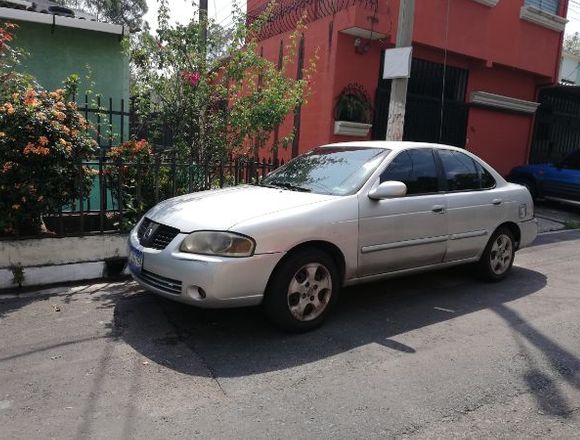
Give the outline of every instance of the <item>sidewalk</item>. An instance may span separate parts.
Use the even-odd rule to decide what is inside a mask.
[[[535,214],[538,219],[539,225],[539,233],[568,229],[576,229],[580,228],[580,208],[548,202],[539,202],[535,207]]]

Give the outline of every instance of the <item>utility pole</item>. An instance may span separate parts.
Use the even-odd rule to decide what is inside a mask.
[[[199,21],[201,28],[201,58],[200,73],[205,76],[207,68],[207,49],[208,27],[208,0],[200,0],[199,7]],[[205,154],[205,125],[206,119],[205,117],[207,108],[203,106],[200,112],[199,123],[199,136],[198,159],[199,163]]]
[[[199,21],[202,28],[202,43],[204,54],[207,46],[207,36],[208,14],[208,0],[200,0],[199,9]]]
[[[401,141],[403,138],[407,94],[408,78],[396,78],[392,80],[390,97],[388,118],[386,140],[391,141]],[[396,47],[410,47],[412,43],[414,16],[415,0],[400,0],[400,5],[397,30]]]

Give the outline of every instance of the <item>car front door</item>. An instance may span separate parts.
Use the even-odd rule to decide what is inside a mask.
[[[381,175],[378,183],[386,181],[401,181],[407,185],[407,193],[406,197],[380,200],[371,200],[366,193],[359,196],[359,277],[430,265],[442,262],[446,250],[447,232],[446,206],[445,195],[440,193],[438,172],[433,150],[429,148],[415,148],[402,151],[394,158]]]
[[[546,167],[542,180],[542,187],[543,193],[546,198],[558,199],[562,199],[571,201],[580,202],[580,149],[568,156],[556,166]]]
[[[455,150],[439,149],[436,153],[440,159],[445,180],[449,240],[445,260],[447,262],[472,258],[478,256],[484,248],[494,228],[502,217],[505,206],[504,200],[494,191],[495,181],[489,172],[478,162],[466,154]]]

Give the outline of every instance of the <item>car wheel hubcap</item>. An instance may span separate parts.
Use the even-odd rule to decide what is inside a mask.
[[[490,257],[491,270],[496,274],[500,275],[506,272],[510,266],[513,254],[513,246],[511,238],[504,234],[502,234],[497,237],[492,246]]]
[[[302,267],[295,273],[290,282],[288,289],[288,305],[293,317],[300,321],[310,321],[315,319],[320,316],[327,307],[332,293],[332,281],[331,276],[327,268],[323,265],[319,263],[311,263]]]

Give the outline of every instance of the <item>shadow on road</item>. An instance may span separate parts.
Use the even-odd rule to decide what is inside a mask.
[[[334,312],[321,329],[306,334],[292,335],[280,332],[266,321],[260,308],[225,310],[204,310],[192,308],[150,295],[142,295],[137,299],[119,301],[115,309],[115,320],[118,335],[136,350],[153,361],[190,375],[221,377],[236,377],[286,369],[324,359],[370,343],[380,344],[386,348],[411,355],[416,349],[395,341],[396,336],[415,329],[450,320],[463,315],[486,309],[500,310],[500,306],[540,290],[547,284],[545,274],[515,266],[511,276],[502,283],[494,284],[480,283],[458,270],[432,273],[350,288],[345,291]],[[159,334],[157,321],[166,318],[171,324],[171,333]],[[190,357],[199,357],[201,362],[187,362]],[[183,350],[183,343],[192,351]]]
[[[574,387],[580,390],[580,360],[572,354],[544,335],[525,320],[515,311],[503,303],[492,307],[493,311],[499,316],[506,321],[512,331],[515,340],[528,365],[528,369],[524,376],[524,380],[529,390],[536,400],[539,408],[546,414],[568,418],[575,409],[563,394],[555,380],[543,372],[532,352],[523,342],[526,341],[538,350],[543,358],[547,360],[550,365],[550,370]]]

